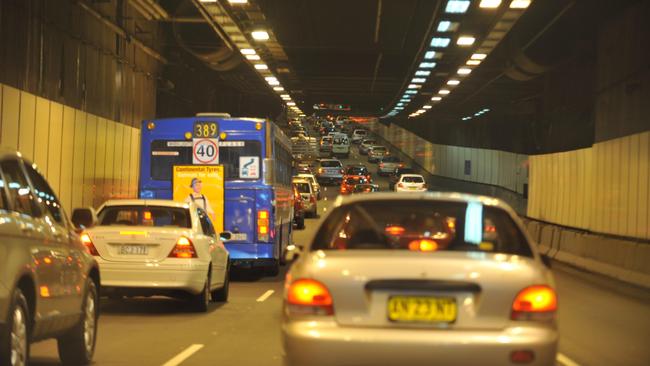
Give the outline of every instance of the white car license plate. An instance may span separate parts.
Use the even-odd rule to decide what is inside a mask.
[[[122,245],[120,248],[120,254],[123,255],[147,255],[148,253],[148,247],[144,245]]]
[[[240,241],[246,241],[247,239],[247,234],[245,233],[232,233],[231,235],[231,239],[229,240]]]

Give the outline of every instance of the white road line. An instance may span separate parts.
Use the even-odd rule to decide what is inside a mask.
[[[274,292],[274,290],[268,290],[255,301],[259,302],[263,302],[271,296]]]
[[[163,364],[163,366],[176,366],[180,364],[202,348],[205,346],[202,344],[193,344],[180,353],[170,360]]]
[[[580,366],[580,365],[569,358],[565,355],[561,353],[558,353],[556,357],[556,361],[560,363],[561,365],[566,366]]]

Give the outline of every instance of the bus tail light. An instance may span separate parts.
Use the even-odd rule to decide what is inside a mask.
[[[313,279],[299,279],[292,282],[287,289],[287,299],[288,311],[293,314],[310,315],[334,315],[333,300],[331,294],[325,285]]]
[[[269,241],[269,228],[270,218],[268,210],[258,210],[257,225],[258,241],[267,242]]]
[[[87,233],[82,233],[80,237],[81,241],[86,248],[89,254],[93,256],[99,256],[99,254],[90,237]]]
[[[546,285],[533,285],[525,288],[519,292],[513,302],[512,306],[511,319],[516,320],[532,320],[545,321],[554,319],[557,308],[557,297],[554,289]]]
[[[191,240],[185,236],[181,236],[176,242],[175,246],[170,253],[168,257],[173,258],[196,258],[198,257],[195,249]]]

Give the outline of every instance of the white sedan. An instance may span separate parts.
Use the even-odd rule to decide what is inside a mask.
[[[414,174],[402,174],[398,180],[395,186],[395,192],[423,192],[427,191],[426,183],[422,175]]]
[[[303,248],[296,246],[288,248],[286,259],[292,260],[299,255],[286,274],[282,326],[283,343],[288,365],[332,366],[347,365],[417,366],[422,365],[554,365],[559,337],[556,319],[558,305],[553,277],[513,210],[497,199],[453,193],[376,193],[368,195],[339,196],[324,218],[312,242]]]
[[[210,300],[227,302],[229,285],[229,254],[215,231],[208,215],[193,203],[186,204],[168,200],[110,200],[100,207],[96,225],[83,231],[81,239],[95,257],[100,266],[102,292],[110,297],[159,295],[188,297],[196,311],[207,311]],[[226,240],[228,234],[222,234]]]

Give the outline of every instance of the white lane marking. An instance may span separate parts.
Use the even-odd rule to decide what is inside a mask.
[[[202,344],[193,344],[180,353],[170,360],[163,364],[163,366],[176,366],[180,364],[202,348],[205,346]]]
[[[580,366],[579,364],[575,362],[565,355],[561,353],[558,353],[556,357],[556,361],[565,366]]]
[[[255,301],[260,302],[262,302],[269,298],[274,292],[274,290],[268,290]]]

